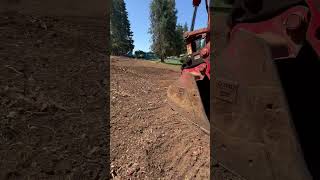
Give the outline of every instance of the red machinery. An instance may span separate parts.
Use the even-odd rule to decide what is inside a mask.
[[[208,23],[207,27],[202,29],[194,30],[194,25],[196,17],[197,9],[202,0],[193,0],[194,12],[192,21],[191,30],[184,35],[187,48],[188,59],[185,64],[183,64],[180,78],[177,83],[170,86],[168,90],[168,96],[171,103],[175,109],[181,110],[182,114],[185,114],[192,123],[200,128],[204,131],[209,134],[210,128],[209,120],[208,119],[209,115],[210,99],[210,16],[209,1],[205,0],[208,17]]]
[[[320,76],[320,0],[284,0],[280,1],[272,0],[237,0],[233,5],[233,9],[229,21],[230,29],[228,45],[212,64],[213,76],[212,83],[214,87],[211,91],[213,96],[211,110],[211,127],[213,135],[211,140],[214,157],[222,166],[226,167],[247,180],[299,180],[320,179],[320,173],[318,164],[320,159],[320,147],[317,140],[319,129],[317,122],[320,118],[317,105],[320,101],[320,89],[317,84]]]
[[[319,136],[317,121],[319,120],[318,105],[320,101],[320,89],[317,84],[320,76],[320,0],[234,0],[233,9],[229,19],[229,31],[227,47],[223,50],[219,56],[210,63],[210,14],[212,10],[207,0],[208,24],[207,28],[193,30],[199,0],[194,0],[195,11],[190,32],[185,35],[189,57],[187,62],[183,65],[181,75],[178,82],[169,87],[168,94],[170,101],[175,107],[188,116],[192,123],[211,135],[212,156],[219,164],[245,179],[250,180],[299,180],[320,179],[320,169],[317,165],[320,161],[320,147],[316,138]],[[211,67],[213,75],[210,79],[210,72]],[[213,21],[214,27],[220,26]],[[213,87],[210,91],[210,80]],[[201,46],[201,40],[205,44]]]

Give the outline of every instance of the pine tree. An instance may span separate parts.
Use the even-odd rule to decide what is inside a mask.
[[[184,29],[182,25],[177,25],[176,32],[176,36],[177,36],[175,40],[176,40],[176,50],[175,55],[179,56],[181,54],[186,52],[186,47],[183,35],[184,33]]]
[[[189,24],[185,23],[183,28],[184,32],[190,31],[188,29],[188,25]]]
[[[185,23],[183,29],[183,34],[189,31],[188,25],[189,24]],[[185,42],[185,40],[183,41],[184,45],[182,51],[183,53],[187,53],[187,48]]]
[[[133,38],[132,40],[133,35],[132,31],[130,29],[130,23],[128,19],[128,14],[124,0],[113,0],[111,16],[110,20],[111,26],[110,31],[111,29],[112,53],[114,55],[123,55],[130,51],[132,51],[134,48],[133,42],[134,43]]]
[[[175,0],[152,0],[150,7],[150,17],[151,25],[150,32],[152,36],[152,44],[151,48],[161,59],[162,63],[166,57],[171,55],[175,55],[176,53],[177,42],[175,38],[177,38],[176,26],[177,20],[177,11],[175,7]]]

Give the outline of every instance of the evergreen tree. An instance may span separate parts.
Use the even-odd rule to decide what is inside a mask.
[[[175,40],[176,40],[176,50],[175,55],[179,56],[181,54],[186,52],[186,47],[183,35],[184,33],[184,29],[182,25],[177,25],[176,32],[176,36],[177,36]]]
[[[188,25],[189,24],[185,23],[183,28],[184,32],[185,32],[189,31],[188,26]]]
[[[152,0],[150,7],[150,15],[151,25],[150,32],[152,36],[152,44],[151,49],[161,58],[161,62],[164,62],[164,59],[168,56],[176,54],[177,40],[176,42],[177,34],[176,28],[177,18],[177,11],[175,7],[175,0]]]
[[[183,29],[183,34],[189,31],[188,25],[189,24],[185,23]],[[187,53],[187,48],[185,42],[186,41],[182,41],[184,42],[184,45],[182,51],[183,53]]]
[[[130,23],[128,19],[128,14],[124,0],[113,0],[111,15],[110,19],[111,29],[110,27],[111,33],[112,53],[114,55],[123,55],[130,51],[131,51],[135,48],[133,44],[134,42],[132,38],[133,34],[130,28]]]

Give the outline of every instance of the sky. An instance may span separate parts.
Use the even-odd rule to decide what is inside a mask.
[[[151,36],[148,32],[150,25],[150,18],[149,20],[150,14],[149,9],[151,0],[125,0],[126,6],[128,12],[128,16],[133,34],[133,38],[135,47],[134,51],[141,50],[146,52],[150,51],[151,41]],[[192,0],[176,0],[177,18],[178,16],[177,23],[183,25],[186,23],[188,24],[188,28],[190,29],[193,13],[193,9]],[[207,13],[205,7],[205,0],[202,1],[198,9],[195,24],[195,29],[207,27]]]

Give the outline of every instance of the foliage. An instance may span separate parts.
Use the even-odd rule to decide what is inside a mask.
[[[124,0],[113,0],[112,3],[112,9],[111,13],[110,22],[111,28],[110,26],[111,33],[110,31],[111,37],[111,48],[112,46],[111,53],[114,55],[123,55],[134,49],[134,45],[133,44],[134,42],[132,38],[133,34],[130,28],[130,23],[128,19],[128,14]]]
[[[175,0],[152,0],[150,7],[150,16],[151,26],[149,31],[152,36],[152,45],[151,47],[152,51],[156,53],[160,58],[162,63],[167,56],[178,55],[183,52],[184,46],[183,31],[184,28],[180,25],[177,26],[177,11],[175,7]]]
[[[178,55],[177,56],[181,54],[186,52],[186,47],[183,35],[184,34],[184,30],[182,25],[178,25],[176,29],[176,40],[175,38],[176,44],[175,51],[174,55]]]
[[[145,58],[146,54],[144,51],[138,50],[139,51],[135,51],[135,57],[138,58]]]
[[[188,31],[188,27],[187,23],[185,23],[183,29],[184,32],[187,32]]]

